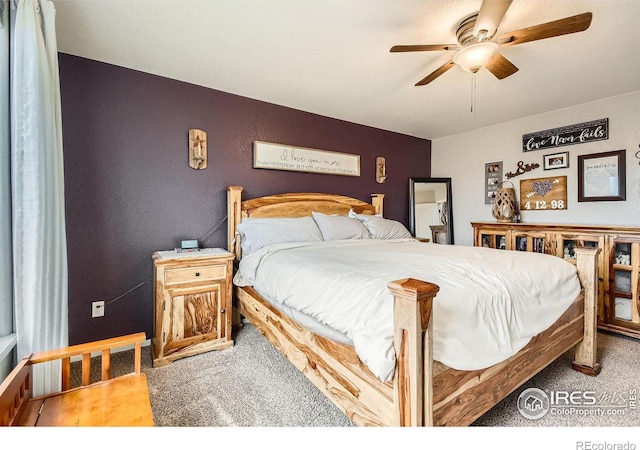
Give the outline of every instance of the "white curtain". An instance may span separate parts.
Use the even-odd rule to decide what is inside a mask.
[[[57,52],[55,32],[55,7],[50,0],[17,0],[12,37],[11,92],[11,169],[12,191],[13,282],[18,358],[31,353],[68,346],[67,272],[61,113]],[[60,384],[59,367],[49,366],[34,373],[34,390],[36,395],[57,389]]]

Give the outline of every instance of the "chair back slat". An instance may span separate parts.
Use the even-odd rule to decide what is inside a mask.
[[[81,372],[82,386],[86,386],[91,384],[91,352],[82,354],[82,367]]]
[[[137,343],[135,346],[135,361],[134,365],[135,365],[134,369],[136,374],[140,374],[141,372],[141,343]]]
[[[106,381],[106,380],[110,379],[110,372],[111,368],[110,363],[110,356],[111,354],[109,350],[103,350],[102,353],[101,365],[102,371],[102,381]]]
[[[68,358],[62,358],[61,362],[62,384],[62,391],[70,390],[71,386],[71,358],[67,357]]]

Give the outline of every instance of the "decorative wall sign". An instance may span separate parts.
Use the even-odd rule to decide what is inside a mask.
[[[253,163],[254,168],[274,169],[279,170],[308,172],[352,176],[360,176],[360,156],[357,155],[299,147],[255,141],[253,145],[254,158]]]
[[[608,139],[608,118],[596,120],[532,133],[524,134],[522,138],[523,152],[566,146],[588,142]]]
[[[520,182],[520,211],[531,210],[563,210],[567,209],[567,176],[561,176],[559,177],[552,177],[522,180]]]
[[[485,180],[485,205],[493,205],[496,197],[498,187],[502,180],[502,168],[503,164],[502,161],[485,163],[485,168],[484,172]]]
[[[510,172],[506,173],[506,175],[507,179],[508,179],[521,175],[525,173],[533,170],[539,167],[540,167],[540,165],[536,163],[524,164],[524,162],[520,160],[517,164],[517,168],[515,172]]]
[[[578,202],[604,201],[626,201],[626,150],[615,151],[578,156]]]
[[[544,161],[543,159],[544,166],[544,170],[548,170],[564,168],[569,168],[569,152],[561,152],[552,154],[544,155]]]

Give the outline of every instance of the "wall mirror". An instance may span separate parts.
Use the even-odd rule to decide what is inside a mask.
[[[409,178],[409,230],[413,236],[419,239],[429,239],[433,242],[441,244],[454,244],[451,183],[451,178]]]

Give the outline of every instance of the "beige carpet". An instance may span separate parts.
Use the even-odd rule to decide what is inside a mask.
[[[145,367],[156,426],[248,426],[271,427],[343,427],[354,425],[293,366],[250,324],[235,335],[235,344],[232,349],[210,352],[175,361],[168,366],[156,368]]]
[[[568,352],[514,392],[477,421],[476,425],[488,426],[601,427],[636,427],[640,425],[640,411],[629,408],[629,396],[634,391],[640,395],[640,341],[604,333],[598,333],[598,356],[602,366],[602,372],[596,377],[590,377],[570,369],[574,352]],[[543,390],[546,394],[563,392],[574,393],[580,402],[589,403],[588,397],[595,397],[597,403],[592,406],[567,405],[559,401],[554,409],[559,410],[553,415],[550,410],[543,418],[535,420],[527,419],[519,413],[517,406],[518,396],[527,388],[535,388]]]
[[[144,347],[143,369],[147,374],[155,424],[162,427],[213,427],[232,426],[255,427],[352,427],[352,423],[272,346],[266,340],[253,326],[248,325],[236,335],[235,346],[229,350],[215,351],[178,360],[165,367],[151,368],[150,347]],[[632,391],[640,392],[640,342],[622,337],[598,333],[598,351],[603,368],[599,377],[591,378],[570,369],[572,355],[568,353],[521,387],[478,420],[474,425],[486,427],[633,427],[640,426],[640,419],[636,411],[630,408],[629,396]],[[575,408],[581,411],[564,410],[565,414],[547,414],[540,419],[530,420],[520,414],[517,407],[518,396],[527,388],[537,388],[547,392],[592,392],[597,399],[598,414],[595,408]],[[115,373],[120,362],[132,357],[129,351],[114,355],[112,362]]]

